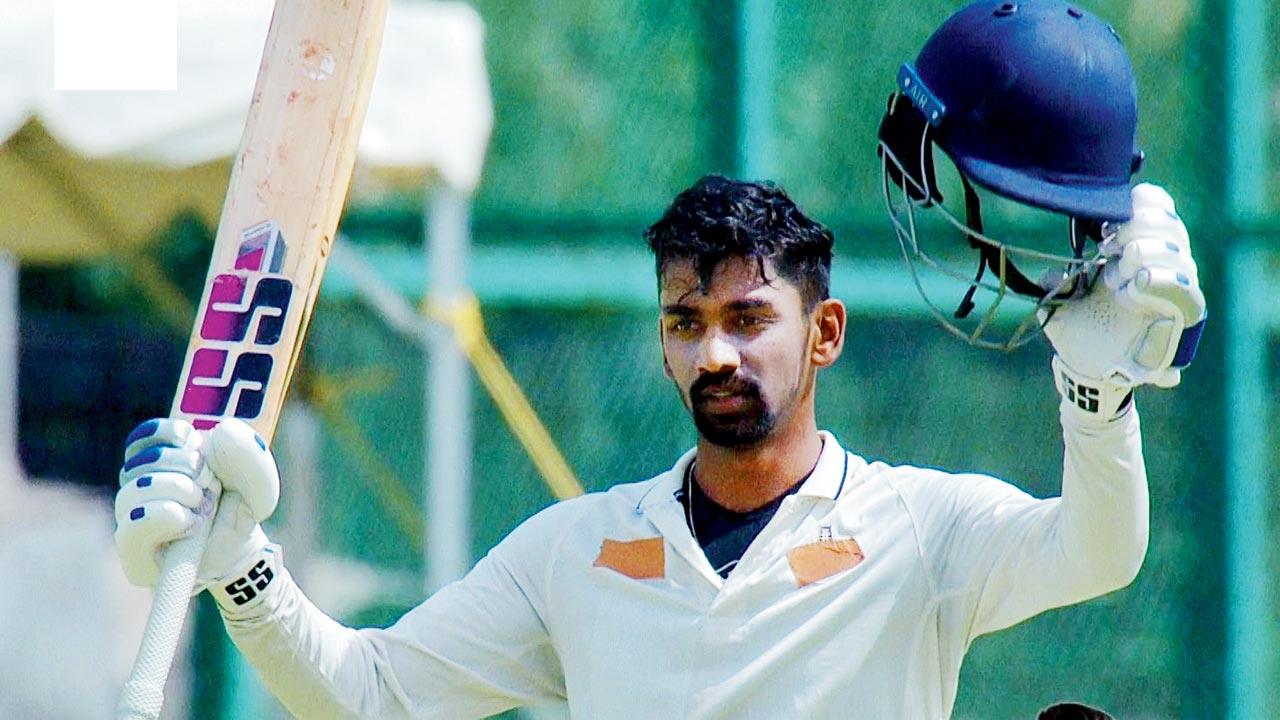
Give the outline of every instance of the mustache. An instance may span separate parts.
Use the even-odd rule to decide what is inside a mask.
[[[752,380],[741,377],[735,377],[735,372],[709,373],[698,378],[690,387],[690,396],[694,401],[703,400],[712,392],[726,392],[759,400],[760,394],[759,388]]]

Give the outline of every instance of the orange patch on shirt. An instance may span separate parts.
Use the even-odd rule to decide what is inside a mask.
[[[593,564],[594,567],[604,567],[631,578],[640,580],[661,578],[665,577],[665,545],[662,537],[654,537],[629,541],[623,541],[604,539],[598,556]]]
[[[835,540],[822,540],[793,548],[788,554],[788,561],[797,581],[798,587],[802,587],[855,567],[865,558],[859,544],[852,538]]]

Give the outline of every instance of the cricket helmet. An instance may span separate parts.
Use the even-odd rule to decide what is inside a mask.
[[[1035,311],[1053,307],[1086,289],[1101,262],[1096,247],[1108,225],[1131,218],[1130,180],[1144,159],[1135,145],[1137,117],[1136,86],[1130,61],[1113,27],[1063,0],[980,0],[958,11],[933,33],[913,63],[903,63],[878,134],[885,200],[907,264],[932,313],[951,331],[974,345],[1011,349],[1033,338],[1040,322]],[[976,186],[1019,204],[1067,217],[1069,246],[1048,251],[998,241],[984,233],[980,200]],[[957,243],[928,244],[916,211],[936,211],[978,254],[978,271],[956,272],[943,258]],[[934,161],[934,144],[954,163],[964,197],[964,220],[945,206]],[[967,287],[958,309],[948,314],[935,305],[921,271],[950,277]],[[1025,298],[1026,311],[1010,336],[995,341],[989,333],[998,322],[1000,304],[1011,294]],[[975,308],[974,298],[979,290],[990,291],[985,312],[976,320],[963,322]],[[1032,281],[1014,261],[1040,265],[1046,272]]]

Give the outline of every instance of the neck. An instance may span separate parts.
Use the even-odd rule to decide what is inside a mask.
[[[725,508],[737,512],[745,512],[764,506],[784,493],[806,476],[815,467],[822,448],[822,441],[811,405],[797,420],[777,427],[774,433],[758,445],[748,448],[727,448],[714,445],[701,438],[698,443],[695,478],[702,491],[713,501]]]

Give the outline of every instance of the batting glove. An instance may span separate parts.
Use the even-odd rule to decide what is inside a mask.
[[[243,421],[228,418],[206,433],[195,430],[190,423],[179,419],[162,419],[143,422],[129,434],[116,502],[116,545],[127,577],[134,585],[154,586],[160,571],[162,550],[171,542],[192,533],[201,519],[214,518],[197,577],[196,590],[210,588],[220,604],[243,605],[258,595],[278,572],[278,554],[258,524],[273,513],[279,498],[279,478],[274,459],[261,438]]]
[[[1142,183],[1132,189],[1133,219],[1114,228],[1108,227],[1100,249],[1107,259],[1099,277],[1083,297],[1066,302],[1051,313],[1042,309],[1042,320],[1048,318],[1043,330],[1057,352],[1053,360],[1055,382],[1066,403],[1094,418],[1112,419],[1127,409],[1133,388],[1147,383],[1166,388],[1179,384],[1182,370],[1193,359],[1206,316],[1206,306],[1185,226],[1176,212],[1173,200],[1161,187]]]

